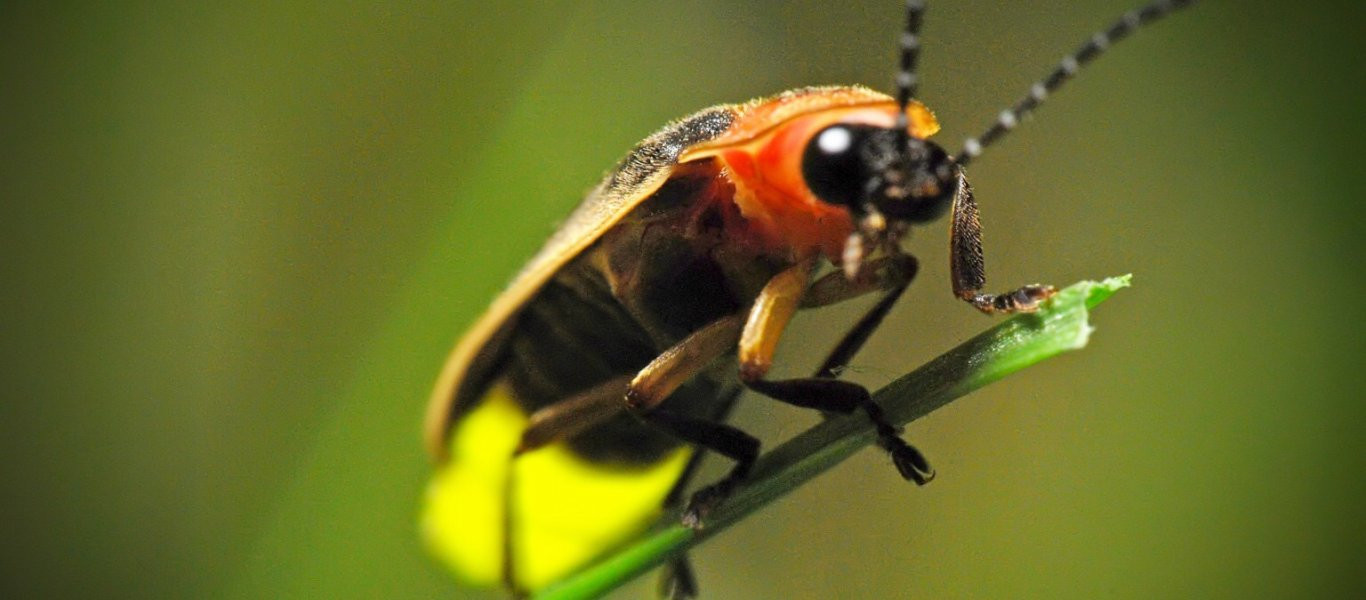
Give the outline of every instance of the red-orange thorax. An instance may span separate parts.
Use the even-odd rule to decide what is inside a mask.
[[[808,189],[801,172],[802,157],[808,143],[822,129],[837,122],[892,127],[895,121],[896,104],[890,97],[864,88],[841,87],[800,90],[743,105],[727,134],[688,150],[680,158],[680,163],[711,157],[719,161],[722,175],[735,187],[733,200],[745,222],[743,233],[772,254],[786,254],[795,261],[817,254],[837,260],[848,237],[853,231],[852,218],[844,207],[823,202]],[[938,124],[930,110],[913,101],[907,110],[912,136],[923,139],[938,131]]]

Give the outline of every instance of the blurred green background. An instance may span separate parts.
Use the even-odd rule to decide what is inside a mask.
[[[3,501],[1,583],[5,597],[499,597],[461,589],[420,551],[414,511],[429,468],[418,437],[426,392],[452,342],[591,185],[630,146],[665,122],[700,108],[822,82],[889,86],[900,1],[808,2],[453,2],[390,7],[348,3],[121,3],[84,6],[6,1],[0,8],[0,230]],[[707,598],[946,597],[1343,597],[1366,590],[1362,200],[1362,6],[1356,2],[1297,3],[1208,1],[1116,48],[971,169],[983,213],[991,288],[1135,272],[1135,287],[1100,308],[1092,346],[1002,381],[915,424],[909,434],[938,467],[939,479],[921,490],[898,480],[884,455],[869,451],[706,545],[694,556]],[[978,132],[1079,41],[1139,0],[960,1],[930,3],[921,95],[943,121],[946,146]],[[945,223],[920,230],[908,246],[922,259],[922,277],[857,362],[853,378],[878,386],[990,324],[948,293]],[[857,309],[842,307],[802,316],[782,349],[783,370],[807,371]],[[752,399],[735,417],[772,444],[816,422],[811,414]]]

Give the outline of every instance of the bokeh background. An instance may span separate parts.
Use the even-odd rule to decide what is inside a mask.
[[[668,120],[704,107],[820,82],[889,86],[900,2],[706,2],[445,2],[392,6],[321,2],[55,4],[6,1],[0,9],[0,332],[2,495],[0,585],[6,597],[500,597],[459,587],[420,550],[414,512],[429,468],[418,438],[426,393],[450,345],[580,196],[625,150]],[[1096,312],[1093,344],[960,400],[909,429],[940,471],[935,483],[919,490],[897,479],[886,457],[870,450],[702,547],[694,556],[707,598],[952,597],[1347,597],[1366,590],[1363,295],[1362,56],[1360,2],[1205,1],[1116,48],[971,169],[984,217],[991,287],[1135,273],[1135,285]],[[930,3],[921,95],[943,120],[946,146],[978,132],[1069,49],[1138,0],[959,1]],[[924,264],[921,279],[856,363],[852,377],[876,387],[990,324],[948,294],[945,224],[921,229],[909,244]],[[857,309],[841,307],[802,316],[783,346],[783,370],[807,371]],[[773,444],[816,422],[810,414],[755,399],[743,404],[735,419]],[[648,581],[618,594],[640,598]]]

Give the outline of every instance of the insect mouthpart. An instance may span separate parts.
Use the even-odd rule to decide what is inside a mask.
[[[950,205],[957,186],[956,170],[953,161],[942,148],[932,142],[910,138],[903,142],[905,148],[897,149],[876,182],[869,195],[870,205],[889,219],[911,223],[925,223],[941,217]]]

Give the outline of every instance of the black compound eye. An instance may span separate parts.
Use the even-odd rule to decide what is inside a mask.
[[[865,153],[871,128],[841,124],[836,124],[823,129],[813,136],[804,151],[802,162],[802,175],[809,189],[824,202],[858,208],[866,201],[865,197],[869,179],[872,175]]]

